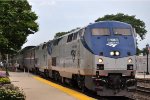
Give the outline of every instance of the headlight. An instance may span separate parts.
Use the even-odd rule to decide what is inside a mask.
[[[99,63],[102,63],[104,61],[102,60],[104,59],[100,58],[98,59]]]
[[[111,50],[110,55],[113,56],[114,54],[113,50],[112,52]]]
[[[128,63],[132,63],[132,59],[130,57],[128,60]]]
[[[117,51],[116,50],[115,55],[119,56],[121,54]]]

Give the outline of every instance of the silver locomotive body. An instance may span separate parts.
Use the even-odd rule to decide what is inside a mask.
[[[128,96],[132,94],[132,91],[136,91],[135,68],[135,60],[136,48],[135,35],[132,27],[128,24],[120,22],[114,21],[104,21],[100,22],[88,25],[88,26],[83,28],[79,28],[65,35],[38,46],[34,47],[34,68],[37,73],[41,72],[57,81],[66,82],[72,85],[76,85],[84,91],[87,89],[94,91],[98,94],[102,96]]]

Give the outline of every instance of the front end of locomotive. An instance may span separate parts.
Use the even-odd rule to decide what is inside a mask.
[[[125,23],[114,21],[106,21],[108,22],[104,22],[96,23],[87,27],[85,36],[84,37],[84,41],[88,40],[87,43],[89,51],[91,51],[94,57],[93,64],[94,64],[93,73],[93,77],[92,77],[95,87],[95,91],[97,91],[98,95],[103,96],[131,96],[134,90],[135,92],[137,83],[135,77],[135,68],[136,70],[135,62],[136,56],[135,58],[136,52],[136,45],[134,32],[131,26],[131,25]]]
[[[135,56],[131,56],[122,58],[115,59],[104,57],[96,56],[95,59],[95,66],[96,64],[94,71],[93,75],[95,75],[92,77],[95,85],[95,92],[96,90],[98,94],[102,96],[131,96],[134,91],[136,91],[136,87],[137,83],[135,77]],[[99,61],[96,61],[97,60]]]

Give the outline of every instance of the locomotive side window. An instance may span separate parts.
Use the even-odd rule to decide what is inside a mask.
[[[131,35],[131,30],[129,29],[118,28],[114,28],[113,31],[115,35]]]
[[[43,44],[42,49],[45,49],[46,48],[46,44]]]
[[[73,38],[73,34],[72,34],[68,35],[68,37],[67,42],[71,42]]]
[[[96,28],[92,29],[92,35],[110,35],[110,32],[108,28]]]
[[[63,38],[58,38],[60,39],[57,39],[53,41],[53,45],[55,46],[59,44],[59,41]]]
[[[78,32],[76,33],[74,33],[73,38],[73,40],[76,40],[77,38]]]

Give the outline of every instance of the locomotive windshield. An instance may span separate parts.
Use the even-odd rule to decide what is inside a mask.
[[[131,30],[129,29],[118,28],[114,28],[113,31],[115,35],[131,35]]]
[[[110,35],[110,32],[108,28],[96,28],[92,29],[92,35]]]

